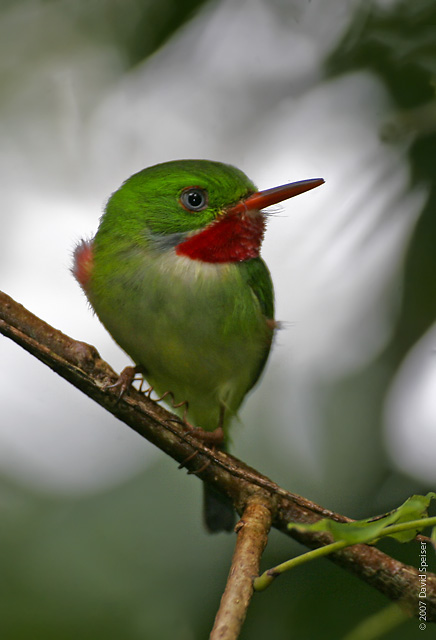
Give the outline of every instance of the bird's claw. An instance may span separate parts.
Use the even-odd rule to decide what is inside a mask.
[[[136,375],[142,372],[140,368],[136,366],[128,366],[123,369],[115,383],[106,386],[105,389],[111,389],[118,390],[117,399],[117,403],[121,400],[123,396],[130,387],[134,380]]]
[[[224,434],[223,429],[221,426],[217,428],[213,431],[208,431],[200,427],[196,427],[185,421],[184,420],[185,429],[188,434],[192,435],[207,445],[216,446],[223,444],[224,440]]]

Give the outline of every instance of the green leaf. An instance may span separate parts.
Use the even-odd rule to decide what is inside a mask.
[[[428,508],[432,499],[436,498],[436,492],[429,492],[426,496],[414,495],[407,500],[396,510],[392,513],[398,515],[394,521],[397,524],[426,518],[428,514]],[[411,540],[424,528],[425,524],[421,527],[415,527],[408,531],[400,532],[391,536],[401,542],[407,542]]]
[[[436,549],[436,527],[433,527],[431,534],[431,540],[434,548]]]
[[[342,541],[349,545],[361,543],[371,544],[377,541],[380,537],[389,536],[394,538],[400,542],[407,542],[411,540],[427,525],[424,521],[420,527],[416,521],[426,518],[429,505],[432,499],[436,498],[436,493],[430,491],[426,496],[414,495],[409,498],[398,508],[380,517],[361,520],[346,523],[342,523],[329,519],[323,519],[309,525],[291,524],[287,527],[303,531],[317,531],[329,533],[335,541]],[[401,531],[397,531],[391,534],[389,532],[389,526],[411,522],[411,527]]]

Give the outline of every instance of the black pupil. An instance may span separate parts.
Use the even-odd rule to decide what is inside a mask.
[[[204,197],[202,193],[196,190],[189,191],[186,198],[189,205],[193,208],[197,208],[202,206],[204,202]]]

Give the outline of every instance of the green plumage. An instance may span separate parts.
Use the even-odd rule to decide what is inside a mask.
[[[159,394],[171,390],[177,402],[189,401],[189,420],[207,430],[213,430],[219,425],[220,405],[226,406],[224,429],[259,376],[269,351],[273,330],[266,320],[273,318],[273,291],[269,271],[260,258],[234,263],[205,263],[176,255],[173,248],[155,242],[153,234],[170,235],[200,229],[211,222],[228,206],[255,190],[255,186],[238,170],[225,164],[202,161],[178,161],[155,166],[135,174],[110,198],[93,243],[94,264],[87,295],[98,316],[116,341],[146,373],[147,380]],[[178,206],[180,192],[190,184],[207,189],[210,204],[206,210],[194,215]]]
[[[177,403],[184,400],[189,402],[189,419],[202,428],[212,430],[219,426],[220,405],[226,406],[224,429],[227,429],[229,420],[239,407],[245,395],[257,380],[270,347],[272,331],[265,321],[264,308],[272,309],[272,295],[265,301],[265,286],[256,288],[249,285],[252,270],[260,271],[269,283],[269,275],[263,262],[257,258],[242,269],[236,264],[203,265],[186,258],[163,254],[158,257],[138,256],[135,251],[126,249],[120,254],[106,251],[101,256],[96,249],[94,270],[88,297],[101,320],[113,337],[135,362],[144,368],[147,380],[159,394],[171,390]],[[108,276],[112,263],[118,264],[116,271]]]

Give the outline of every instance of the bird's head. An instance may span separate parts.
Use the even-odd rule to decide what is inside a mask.
[[[233,166],[218,162],[202,160],[178,160],[155,165],[133,175],[112,195],[108,202],[94,244],[116,242],[121,246],[146,246],[147,250],[166,251],[170,250],[181,256],[212,263],[223,262],[237,262],[258,256],[265,228],[265,215],[263,209],[323,184],[323,179],[313,179],[284,185],[260,192],[243,172]]]

